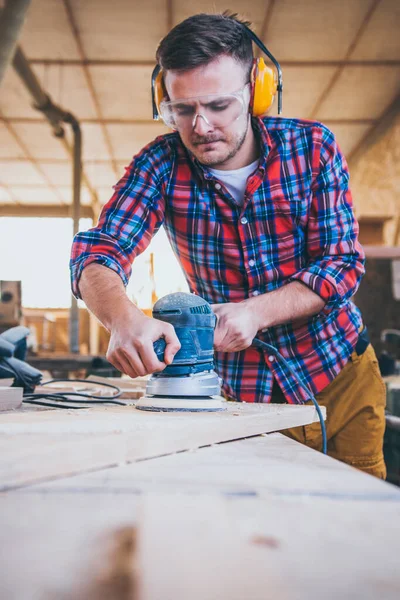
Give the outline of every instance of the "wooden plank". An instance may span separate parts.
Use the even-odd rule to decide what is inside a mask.
[[[54,205],[52,204],[43,205],[29,204],[15,204],[11,203],[9,204],[0,204],[0,210],[3,217],[64,217],[71,217],[72,213],[72,209],[71,205],[61,204]],[[91,218],[93,217],[93,209],[89,206],[83,205],[81,208],[82,213],[81,214],[82,217]]]
[[[0,523],[3,547],[13,550],[0,553],[0,596],[11,600],[32,597],[32,589],[40,597],[71,599],[134,598],[138,600],[226,600],[290,600],[333,600],[376,599],[397,600],[400,589],[398,562],[400,543],[396,525],[400,516],[400,491],[396,488],[298,444],[279,434],[264,436],[167,456],[140,463],[35,486],[0,495]],[[110,582],[118,583],[122,577],[128,591],[125,596],[110,593]]]
[[[179,493],[224,495],[228,497],[253,496],[262,497],[270,495],[302,499],[318,497],[330,500],[400,501],[400,490],[393,486],[333,459],[327,461],[327,457],[276,432],[251,438],[156,458],[150,461],[142,461],[38,484],[25,488],[27,492],[38,491],[47,493],[94,494],[106,489],[108,493],[123,495]]]
[[[400,578],[398,568],[399,536],[393,525],[399,521],[400,503],[385,504],[384,511],[381,503],[370,503],[338,501],[334,503],[321,499],[304,502],[294,499],[284,501],[280,498],[237,498],[233,499],[193,496],[153,496],[145,497],[140,530],[141,599],[146,600],[161,598],[165,600],[190,599],[270,600],[351,599],[375,600],[383,597],[387,600],[397,600],[400,592]]]
[[[2,532],[0,546],[0,598],[10,600],[56,599],[69,600],[128,600],[127,596],[110,595],[106,597],[101,593],[91,595],[89,589],[96,589],[96,583],[101,581],[114,560],[111,546],[115,537],[126,528],[132,529],[140,518],[140,499],[133,496],[120,505],[115,496],[106,493],[98,495],[78,494],[73,497],[62,495],[48,497],[38,493],[28,497],[14,493],[0,494],[0,520]]]
[[[85,411],[52,411],[2,415],[0,422],[0,467],[0,491],[38,481],[144,459],[212,444],[307,424],[318,420],[315,409],[310,406],[270,405],[256,405],[229,403],[227,411],[219,413],[151,413],[137,410],[132,406],[114,408],[97,408]]]
[[[22,395],[23,391],[22,388],[10,387],[0,385],[0,412],[18,408],[22,405]]]
[[[108,434],[118,432],[140,433],[145,429],[148,434],[151,430],[155,434],[161,432],[164,438],[168,437],[170,432],[183,431],[190,440],[190,447],[197,447],[196,438],[192,435],[205,429],[209,431],[214,430],[214,439],[211,443],[222,441],[228,431],[241,437],[274,431],[319,421],[314,407],[306,405],[255,404],[226,402],[226,410],[217,413],[207,412],[192,413],[186,412],[163,412],[139,411],[134,406],[114,407],[97,407],[77,412],[68,410],[48,411],[41,413],[17,413],[3,415],[0,421],[0,433],[11,435],[40,433],[45,435],[60,434]]]

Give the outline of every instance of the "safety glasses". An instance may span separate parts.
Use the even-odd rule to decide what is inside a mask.
[[[203,96],[181,100],[169,101],[162,101],[160,104],[160,111],[162,118],[167,126],[176,130],[192,129],[195,125],[197,117],[200,116],[205,120],[208,125],[214,128],[225,128],[229,126],[247,111],[250,98],[250,84],[248,83],[239,91],[227,94],[216,94]]]

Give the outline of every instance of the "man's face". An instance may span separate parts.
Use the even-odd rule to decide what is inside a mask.
[[[225,94],[241,90],[248,82],[246,68],[229,56],[222,56],[208,64],[186,72],[167,71],[165,78],[165,84],[170,101],[182,100],[210,95]],[[249,92],[245,96],[246,102],[246,108],[241,116],[226,128],[216,128],[200,116],[196,117],[193,125],[179,129],[179,133],[183,143],[202,164],[212,167],[222,166],[240,150],[245,139],[249,126],[248,100]],[[201,116],[201,105],[198,110]]]

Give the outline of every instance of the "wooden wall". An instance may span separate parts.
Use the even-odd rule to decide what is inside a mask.
[[[35,332],[39,346],[39,354],[55,354],[60,355],[69,353],[69,309],[35,309],[23,308],[24,320],[24,324]],[[107,351],[109,340],[109,334],[101,325],[97,324],[93,318],[91,319],[89,313],[86,308],[79,309],[79,340],[80,354],[91,354],[105,356]],[[95,336],[98,336],[97,341],[97,350],[91,350],[90,333],[91,328],[95,330]],[[148,316],[151,316],[151,309],[144,309],[144,313]],[[47,327],[47,336],[45,331]],[[47,343],[48,347],[44,344]]]
[[[381,217],[388,220],[384,227],[384,242],[388,245],[396,245],[400,244],[399,233],[400,207],[400,190],[399,186],[400,174],[400,116],[398,116],[388,131],[359,158],[355,164],[350,163],[350,182],[356,208],[358,220]],[[363,243],[377,243],[369,239]]]
[[[54,353],[59,354],[69,354],[69,309],[35,309],[23,308],[24,324],[35,332],[41,355],[42,354]],[[85,309],[79,309],[79,341],[81,354],[88,354],[89,350],[89,312]],[[47,336],[45,331],[47,327]]]

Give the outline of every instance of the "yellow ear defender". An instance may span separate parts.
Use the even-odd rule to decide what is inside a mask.
[[[258,117],[266,114],[272,105],[276,94],[278,91],[278,114],[282,113],[282,94],[283,88],[281,67],[278,62],[252,30],[243,24],[242,26],[246,29],[253,41],[268,57],[275,66],[276,71],[267,65],[262,57],[255,59],[253,65],[251,73],[251,84],[252,90],[249,110],[252,116]],[[160,116],[159,106],[161,102],[167,95],[163,80],[163,73],[160,65],[156,65],[152,73],[152,96],[153,120],[159,120]]]
[[[259,117],[266,114],[272,106],[277,90],[277,85],[278,85],[275,73],[273,69],[266,65],[264,59],[262,58],[255,59],[251,73],[251,80],[252,92],[250,110],[252,116]]]

